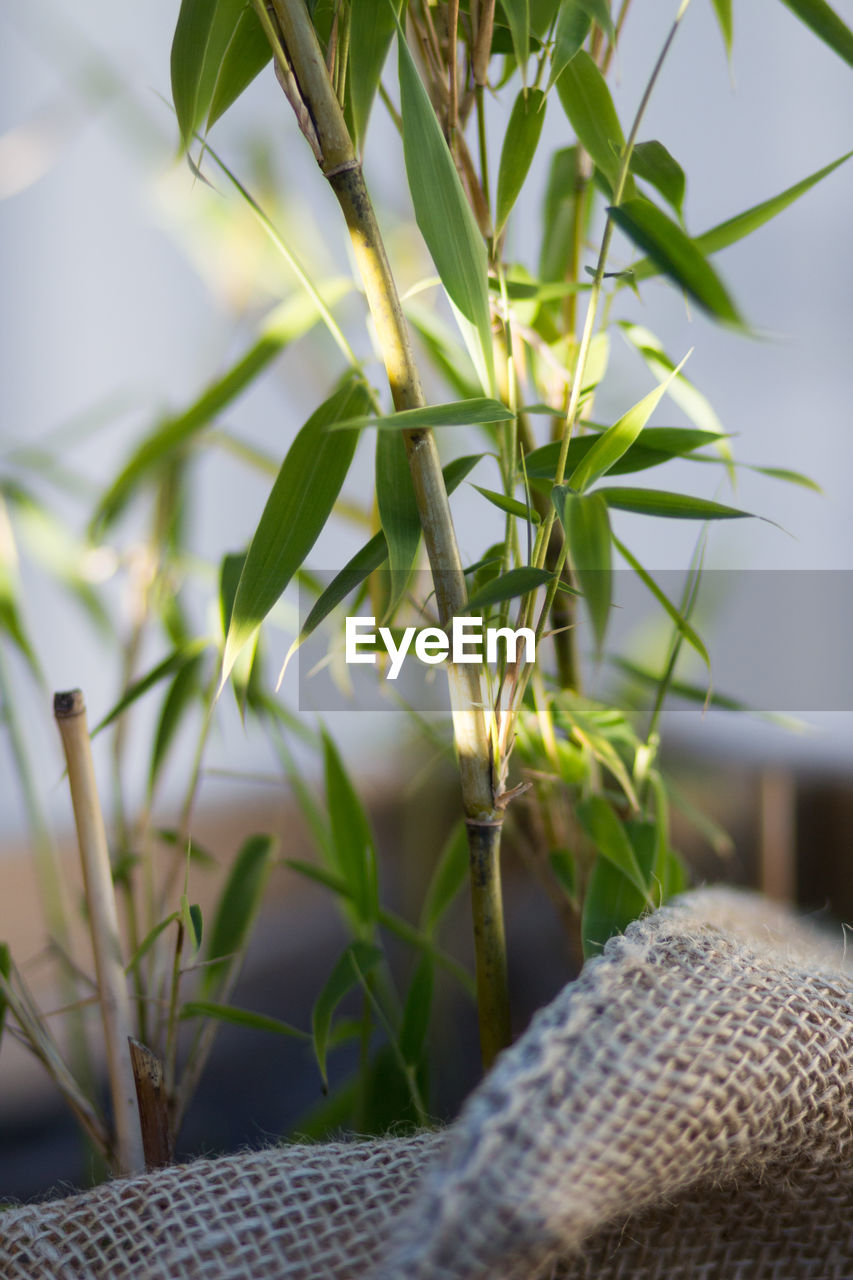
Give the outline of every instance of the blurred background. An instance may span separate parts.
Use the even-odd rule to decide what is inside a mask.
[[[45,821],[73,880],[71,817],[48,691],[81,686],[94,724],[113,707],[124,685],[123,654],[99,626],[91,592],[105,601],[114,632],[132,633],[151,513],[136,503],[96,546],[87,541],[88,522],[105,487],[153,423],[185,407],[251,343],[261,317],[294,288],[292,274],[212,163],[202,182],[179,157],[169,82],[169,52],[178,5],[160,0],[131,8],[90,0],[72,6],[32,1],[0,12],[0,474],[38,499],[0,510],[0,558],[19,576],[22,611],[45,680],[40,688],[14,646],[3,647],[4,712],[23,734]],[[853,918],[847,839],[853,808],[853,693],[846,659],[853,564],[853,432],[850,431],[853,164],[842,167],[760,232],[714,259],[756,336],[748,340],[714,327],[658,281],[643,285],[640,315],[677,361],[692,347],[688,374],[711,400],[741,462],[806,471],[823,494],[741,470],[736,503],[766,519],[719,525],[709,539],[708,567],[739,572],[745,600],[775,572],[774,610],[748,609],[719,624],[720,664],[738,656],[740,688],[717,688],[750,701],[750,658],[774,672],[752,704],[789,720],[675,706],[664,718],[665,753],[683,791],[685,816],[696,806],[710,816],[703,831],[676,813],[676,839],[697,878],[753,884],[837,919]],[[642,134],[662,140],[687,171],[686,225],[695,235],[795,183],[851,148],[852,73],[774,0],[737,7],[733,59],[728,65],[710,2],[694,0],[652,101]],[[233,441],[277,461],[329,385],[338,356],[325,333],[316,332],[284,353],[215,424],[232,435],[192,459],[191,502],[183,516],[189,605],[199,627],[211,626],[212,565],[246,546],[270,488],[270,475],[236,456]],[[212,144],[258,197],[318,280],[347,277],[350,270],[336,208],[269,69],[212,132]],[[406,803],[424,762],[403,714],[324,716],[371,804],[389,900],[404,914],[425,877],[410,870],[451,827],[456,784],[447,761],[428,770],[430,831]],[[183,1140],[185,1151],[213,1150],[310,1128],[318,1081],[301,1047],[226,1028]],[[288,857],[309,857],[309,842],[268,741],[245,730],[232,698],[220,701],[196,805],[197,840],[226,863],[248,831],[277,831]],[[274,876],[235,1002],[306,1025],[315,991],[309,979],[341,945],[340,923],[324,891],[282,871]],[[77,1141],[39,1070],[7,1035],[0,1056],[0,1198],[26,1197],[82,1174]],[[33,873],[31,817],[10,732],[0,736],[0,933],[49,1007],[51,991],[43,960],[46,935]],[[555,909],[520,872],[524,849],[508,853],[508,916],[517,1026],[574,971]],[[364,162],[402,287],[433,273],[424,249],[406,234],[407,196],[397,135],[377,104]],[[626,25],[612,89],[622,119],[631,118],[671,20],[670,5],[637,4]],[[695,527],[623,515],[619,530],[649,570],[683,570],[694,552]],[[129,814],[147,802],[148,751],[159,707],[142,699],[128,729],[122,803]],[[610,421],[649,389],[649,375],[636,353],[616,342],[599,414]],[[476,1029],[462,1017],[456,1061],[436,1064],[438,1107],[449,1115],[476,1077]],[[532,268],[539,245],[532,226],[547,175],[544,157],[511,224],[508,252]],[[335,520],[311,555],[317,568],[338,569],[364,539],[350,522]],[[287,598],[266,630],[270,665],[277,670],[296,629],[295,599]],[[165,770],[156,798],[161,825],[174,824],[186,779],[175,762]],[[482,512],[455,500],[460,544],[472,558],[484,543]],[[115,819],[109,734],[94,742],[110,820]],[[554,103],[540,155],[569,141],[566,121]],[[365,441],[344,491],[356,497],[372,461]],[[342,303],[342,323],[363,345],[360,298]],[[297,674],[289,669],[279,697],[299,722]],[[318,766],[294,730],[290,747],[309,780]],[[140,673],[165,655],[149,636],[135,656]],[[198,870],[193,900],[212,902],[215,884]],[[168,757],[178,763],[195,742],[191,725]],[[460,999],[448,997],[437,1016],[454,1027]],[[715,468],[703,494],[725,500]],[[465,954],[464,911],[450,932]],[[490,121],[496,151],[504,123],[496,110]],[[836,0],[839,15],[853,23],[850,0]],[[615,249],[615,267],[631,260],[625,244]]]

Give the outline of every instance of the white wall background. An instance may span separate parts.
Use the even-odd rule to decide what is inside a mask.
[[[244,262],[260,261],[266,288],[259,291],[251,269],[222,278],[229,241],[216,211],[222,198],[195,184],[184,166],[174,164],[175,132],[169,109],[169,49],[177,8],[175,0],[129,6],[91,0],[64,7],[33,0],[0,13],[0,395],[3,454],[16,442],[37,442],[116,398],[126,406],[70,454],[96,492],[159,410],[186,403],[245,346],[260,309],[292,286],[285,269],[249,232],[241,243]],[[749,342],[715,328],[658,282],[644,286],[641,316],[677,358],[694,346],[688,374],[710,396],[743,461],[806,469],[825,487],[824,498],[743,471],[737,502],[782,524],[792,537],[767,524],[721,526],[711,540],[711,563],[721,567],[853,569],[851,486],[853,467],[851,332],[853,161],[763,230],[715,260],[747,319],[766,337]],[[853,147],[853,74],[776,0],[737,5],[734,59],[730,74],[709,0],[693,0],[648,113],[642,137],[660,137],[688,171],[687,222],[694,234],[790,185]],[[266,74],[215,131],[213,143],[239,167],[244,145],[265,146],[289,204],[288,215],[301,255],[328,273],[347,269],[335,209],[271,74]],[[119,674],[79,616],[25,564],[27,611],[51,688],[84,687],[94,719],[114,702]],[[323,338],[290,354],[227,414],[228,426],[280,456],[312,404],[298,385],[308,360],[316,367],[318,399],[335,351]],[[200,468],[193,540],[211,558],[245,545],[260,511],[269,483],[215,453]],[[819,735],[795,739],[753,724],[677,713],[672,728],[719,749],[829,761],[846,768],[853,756],[850,716],[821,716]],[[676,5],[659,0],[636,0],[625,30],[614,93],[623,121],[634,111]],[[379,110],[365,166],[393,247],[393,223],[406,202],[399,149]],[[619,529],[650,568],[680,568],[692,554],[696,528],[626,516]],[[600,408],[617,415],[649,388],[648,374],[628,349],[615,351],[616,378]],[[51,785],[60,769],[48,714],[27,694],[36,757]],[[12,767],[0,746],[0,829],[19,830],[23,821]],[[225,714],[228,731],[214,747],[222,762],[266,763]],[[519,257],[530,257],[531,220],[545,176],[543,163],[511,234]],[[721,496],[717,474],[678,464],[660,483]],[[316,564],[340,564],[351,553],[338,526],[317,546]],[[546,144],[565,145],[571,137],[555,97],[549,106]],[[462,546],[474,555],[483,546],[480,511],[459,526]],[[413,282],[425,266],[408,252],[397,260],[403,282]],[[396,718],[382,716],[370,731],[380,738],[404,732]],[[835,0],[839,15],[853,25],[852,0]],[[92,68],[106,85],[99,98],[92,88]],[[491,134],[496,165],[500,120]],[[57,781],[53,802],[66,805]]]

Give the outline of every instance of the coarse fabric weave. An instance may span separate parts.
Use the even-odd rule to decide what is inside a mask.
[[[534,1019],[528,1031],[498,1061],[449,1130],[406,1138],[280,1147],[190,1164],[110,1183],[66,1200],[9,1210],[0,1216],[0,1275],[6,1280],[419,1280],[782,1280],[853,1280],[853,980],[844,967],[842,934],[821,935],[780,909],[735,892],[704,889],[634,924]]]

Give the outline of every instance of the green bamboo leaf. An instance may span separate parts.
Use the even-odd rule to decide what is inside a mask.
[[[437,313],[418,303],[417,297],[404,297],[403,304],[406,317],[424,345],[430,360],[454,393],[461,398],[469,399],[478,396],[480,387],[474,364],[464,347],[456,339],[456,334]]]
[[[647,904],[645,897],[639,892],[630,879],[604,857],[598,857],[595,862],[587,884],[583,907],[581,929],[583,951],[585,960],[600,954],[608,939],[624,932],[628,925],[641,915]]]
[[[610,468],[609,474],[614,475],[634,473],[666,462],[678,457],[688,456],[696,450],[725,438],[715,431],[688,428],[646,427],[641,436]],[[557,441],[533,450],[525,459],[525,467],[529,480],[549,479],[553,481],[562,445]],[[572,437],[567,458],[567,469],[570,473],[581,464],[600,438],[600,433]]]
[[[566,532],[569,560],[583,594],[593,630],[597,655],[601,655],[609,619],[612,602],[611,535],[607,506],[599,492],[582,495],[575,494],[567,485],[553,489],[553,500]]]
[[[731,57],[733,37],[733,27],[732,0],[711,0],[715,11],[726,49],[727,57]]]
[[[591,26],[591,17],[585,5],[576,0],[562,0],[554,33],[554,41],[551,54],[551,69],[547,88],[549,92],[571,60],[583,46]]]
[[[694,239],[693,243],[703,255],[709,256],[741,240],[781,213],[814,186],[853,156],[851,151],[775,196],[717,225]],[[633,265],[634,280],[639,281],[655,276],[660,268],[656,262],[646,259]]]
[[[284,865],[301,876],[323,886],[339,897],[346,899],[352,899],[352,894],[349,886],[343,878],[321,866],[298,859],[289,859],[284,859]]]
[[[681,372],[670,385],[669,394],[698,429],[724,437],[724,428],[707,398]],[[645,327],[625,322],[617,322],[626,339],[638,352],[654,375],[660,380],[666,379],[676,367],[657,337]],[[728,457],[728,446],[720,446],[724,456]]]
[[[200,1017],[217,1021],[311,1042],[311,1035],[285,1022],[275,1018],[233,1006],[209,1001],[194,1000],[181,1005],[180,1018],[184,1020]]]
[[[764,475],[800,486],[821,494],[823,490],[820,485],[808,476],[800,472],[784,468],[750,465],[746,464],[748,469]]]
[[[162,933],[172,924],[181,918],[179,912],[173,912],[149,931],[134,953],[131,959],[125,967],[125,972],[128,976],[137,971],[140,963]]]
[[[190,941],[195,953],[200,948],[203,936],[203,918],[200,904],[190,904],[187,894],[182,894],[180,898],[180,909],[179,916],[183,925],[186,936]]]
[[[19,607],[19,585],[17,579],[17,566],[12,559],[12,555],[6,555],[7,547],[2,546],[5,538],[0,541],[0,633],[5,633],[25,658],[37,682],[42,681],[38,660],[26,631]],[[11,543],[11,527],[4,528],[5,518],[5,508],[0,501],[0,538],[8,531]]]
[[[785,5],[844,61],[853,67],[853,33],[825,0],[781,0]]]
[[[700,304],[709,314],[726,323],[741,326],[740,317],[724,286],[699,247],[676,223],[648,200],[637,198],[609,208],[610,216],[625,234],[656,263],[659,268]]]
[[[632,172],[638,177],[652,184],[681,217],[686,185],[685,173],[663,144],[656,140],[633,144],[630,163]]]
[[[529,0],[502,0],[502,6],[510,29],[516,62],[521,73],[523,84],[526,88],[526,71],[530,50],[530,13]]]
[[[501,402],[492,398],[476,397],[467,400],[398,411],[385,415],[370,412],[345,418],[329,427],[333,430],[348,430],[356,428],[375,427],[383,431],[414,431],[449,426],[492,424],[511,420],[515,415]]]
[[[553,574],[545,569],[538,569],[531,566],[524,566],[512,569],[491,580],[488,584],[471,596],[466,607],[468,611],[483,609],[526,594],[551,581]]]
[[[649,882],[648,873],[641,868],[634,848],[624,826],[607,800],[602,795],[593,795],[576,803],[575,812],[578,820],[600,854],[629,880],[633,886],[642,896],[644,903],[648,903]]]
[[[128,708],[158,683],[179,671],[186,663],[209,647],[210,642],[205,639],[199,639],[179,646],[148,672],[130,685],[120,699],[93,729],[91,734],[93,738],[112,723]]]
[[[409,1067],[416,1067],[424,1054],[432,1009],[435,961],[429,953],[424,952],[414,972],[403,1010],[398,1041],[400,1053]]]
[[[171,79],[173,99],[181,135],[182,147],[187,150],[196,131],[207,116],[228,46],[240,21],[245,0],[182,0],[171,51]]]
[[[328,1087],[326,1060],[331,1023],[335,1010],[346,995],[361,982],[362,977],[371,971],[382,960],[382,951],[377,947],[362,941],[355,941],[348,946],[339,959],[316,1001],[312,1013],[312,1036],[315,1054],[325,1091]]]
[[[601,435],[597,439],[570,476],[569,487],[581,494],[611,469],[635,442],[673,380],[677,376],[690,353],[677,368],[662,382]]]
[[[576,906],[578,899],[578,879],[576,859],[569,849],[562,848],[551,850],[548,854],[548,862],[552,873],[570,902]]]
[[[249,548],[236,594],[223,659],[222,686],[226,681],[236,659],[302,564],[330,515],[354,454],[358,432],[332,433],[325,430],[331,423],[365,410],[369,404],[369,393],[357,375],[348,375],[341,387],[312,414],[295,438],[282,465]]]
[[[384,564],[388,555],[387,544],[384,533],[380,531],[365,544],[333,579],[318,598],[308,615],[297,639],[291,647],[282,670],[282,675],[291,657],[301,644],[347,595],[358,588],[369,575]],[[444,466],[443,474],[448,497],[458,487],[484,455],[478,454],[457,458]]]
[[[546,114],[546,96],[540,89],[521,90],[512,108],[504,137],[498,174],[496,208],[496,235],[501,232],[524,184],[538,145]]]
[[[213,125],[241,95],[272,59],[272,49],[251,2],[246,5],[245,1],[243,7],[221,59],[207,114],[206,126],[208,131]]]
[[[704,662],[710,675],[711,669],[710,657],[706,648],[699,635],[682,614],[672,603],[650,575],[640,564],[630,551],[616,536],[612,535],[613,542],[619,552],[669,616],[679,631]]]
[[[538,524],[540,520],[538,513],[523,502],[496,491],[473,484],[474,488],[494,506],[506,513],[529,521],[534,524]]]
[[[243,843],[227,878],[217,905],[207,951],[209,962],[202,970],[200,990],[203,997],[208,998],[221,986],[246,943],[253,923],[261,904],[268,877],[276,855],[276,842],[270,835],[252,835]]]
[[[578,139],[608,183],[612,192],[616,188],[621,159],[625,144],[623,132],[606,82],[595,62],[585,50],[581,48],[564,69],[556,83],[560,100]],[[624,199],[631,199],[635,193],[633,181],[629,178],[624,189]]]
[[[350,34],[347,85],[353,129],[353,140],[358,148],[363,148],[368,120],[395,29],[395,18],[400,6],[369,0],[350,0]]]
[[[616,488],[600,488],[595,492],[603,497],[609,507],[639,513],[669,518],[711,520],[753,517],[751,513],[715,502],[690,496],[664,491],[622,487]]]
[[[149,768],[148,783],[149,802],[153,796],[163,763],[178,730],[183,722],[186,710],[201,694],[201,673],[203,668],[204,652],[190,654],[175,674],[165,697],[156,729]]]
[[[315,301],[300,293],[275,309],[264,324],[254,344],[223,376],[217,379],[188,407],[179,413],[168,417],[138,446],[100,501],[92,524],[100,531],[116,519],[141,483],[179,451],[187,447],[199,432],[210,425],[262,373],[287,345],[309,331],[321,316]],[[336,283],[326,295],[330,299],[342,296],[346,286]]]
[[[441,920],[466,883],[468,875],[469,853],[467,834],[464,824],[461,820],[451,830],[434,870],[424,899],[420,920],[421,929],[428,935],[432,935]]]
[[[482,358],[492,385],[494,374],[487,278],[487,254],[442,132],[401,30],[398,34],[399,68],[405,166],[417,222],[445,289],[459,311],[477,332]]]
[[[391,584],[390,598],[386,610],[386,618],[392,617],[406,588],[417,555],[421,533],[419,513],[404,440],[401,434],[379,431],[376,438],[375,471],[376,502],[387,547]]]
[[[327,806],[331,827],[333,864],[349,888],[356,920],[362,927],[376,923],[379,909],[378,898],[376,852],[369,820],[335,746],[325,730],[323,736],[325,781]]]

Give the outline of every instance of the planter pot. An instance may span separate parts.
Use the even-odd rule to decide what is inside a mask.
[[[724,890],[696,892],[630,927],[535,1019],[526,1034],[502,1056],[449,1130],[402,1139],[276,1148],[201,1162],[118,1181],[51,1204],[11,1209],[0,1217],[0,1273],[9,1280],[285,1280],[531,1280],[704,1279],[825,1280],[853,1276],[853,981],[844,971],[842,936],[822,936],[758,899]]]

